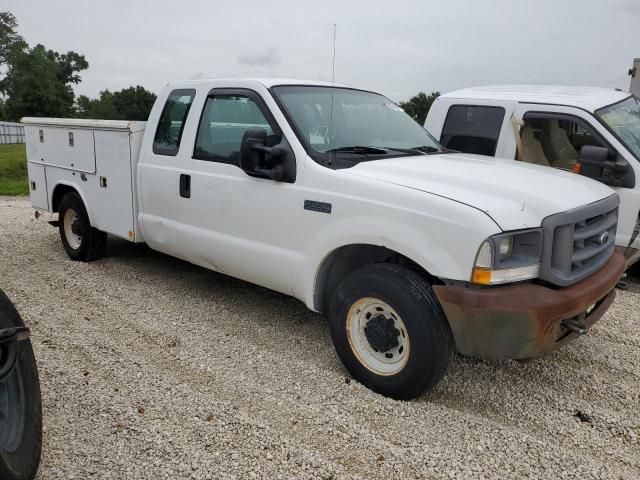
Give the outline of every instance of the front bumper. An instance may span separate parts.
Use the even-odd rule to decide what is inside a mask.
[[[600,319],[614,301],[615,287],[623,274],[626,266],[625,257],[616,251],[602,269],[570,287],[555,289],[536,284],[527,283],[482,289],[468,288],[457,286],[433,286],[434,290],[447,317],[459,351],[467,355],[493,359],[521,359],[542,356],[572,341],[580,334],[562,324],[567,319],[588,328]]]

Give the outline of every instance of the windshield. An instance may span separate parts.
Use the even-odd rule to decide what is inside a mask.
[[[434,138],[399,107],[382,95],[353,89],[313,86],[280,86],[272,88],[274,93],[288,115],[298,136],[311,156],[323,162],[332,158],[352,158],[358,161],[403,155],[416,155],[440,152],[444,149]]]
[[[640,159],[640,98],[632,96],[623,101],[596,111],[596,115],[614,132],[617,137],[633,154],[638,159]]]

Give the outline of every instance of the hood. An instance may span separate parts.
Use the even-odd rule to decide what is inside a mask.
[[[517,161],[469,154],[436,154],[367,161],[362,162],[345,171],[351,174],[407,187],[454,200],[486,212],[503,230],[539,227],[543,219],[550,215],[595,202],[614,194],[613,190],[605,185],[580,175],[548,167],[529,164]]]

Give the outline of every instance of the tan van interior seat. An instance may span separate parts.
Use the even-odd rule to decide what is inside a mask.
[[[529,126],[525,126],[522,133],[521,142],[521,151],[519,151],[519,160],[529,163],[541,165],[550,166],[550,164],[546,157],[540,141],[535,138],[533,129]]]
[[[557,120],[551,120],[545,122],[541,138],[542,147],[550,163],[553,167],[571,170],[574,166],[578,158],[578,153],[571,143],[565,130],[561,128]]]

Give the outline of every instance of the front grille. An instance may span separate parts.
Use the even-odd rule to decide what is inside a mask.
[[[539,278],[560,286],[566,286],[578,282],[601,268],[606,263],[613,253],[615,248],[615,237],[617,224],[619,199],[617,194],[600,201],[565,212],[547,217],[542,223],[544,235],[543,253]]]

